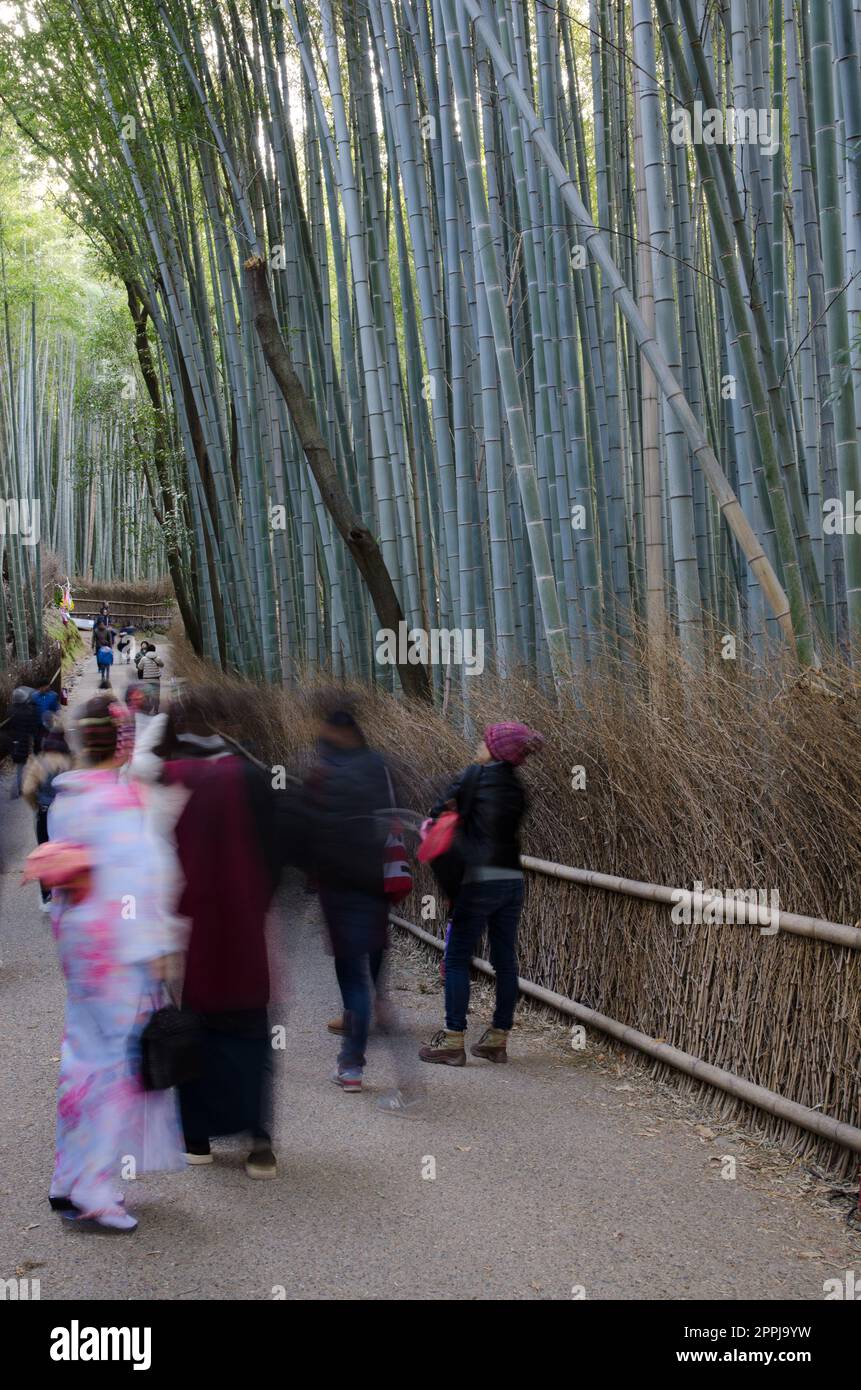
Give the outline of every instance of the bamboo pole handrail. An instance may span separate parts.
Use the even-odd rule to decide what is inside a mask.
[[[790,933],[852,949],[861,949],[861,931],[858,927],[788,912],[781,909],[763,908],[714,892],[704,893],[645,882],[562,865],[528,856],[521,856],[521,865],[528,870],[590,887],[656,902],[702,909],[707,905],[721,908],[724,922],[775,927]],[[749,907],[753,922],[748,923],[747,912]]]
[[[615,1038],[625,1045],[632,1047],[693,1077],[800,1128],[861,1154],[861,1130],[784,1097],[735,1074],[705,1062],[695,1056],[649,1036],[555,992],[518,977],[518,987],[523,994]],[[390,920],[438,950],[443,950],[444,942],[408,920],[390,913]],[[489,962],[473,957],[472,967],[492,978],[496,975]]]

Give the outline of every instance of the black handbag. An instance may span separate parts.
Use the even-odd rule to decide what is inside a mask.
[[[154,1010],[140,1036],[140,1072],[143,1088],[148,1091],[168,1089],[197,1079],[202,1071],[202,1050],[199,1020],[195,1014],[169,1004]]]

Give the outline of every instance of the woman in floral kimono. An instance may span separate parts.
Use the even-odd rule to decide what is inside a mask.
[[[78,718],[79,770],[63,773],[55,781],[57,793],[49,815],[49,839],[83,851],[89,866],[85,885],[54,893],[52,921],[68,992],[58,1091],[56,1163],[50,1190],[51,1206],[73,1221],[92,1219],[101,1226],[123,1231],[135,1229],[137,1220],[125,1211],[119,1179],[155,1169],[178,1169],[184,1166],[175,1092],[145,1092],[141,1087],[135,1058],[137,1038],[152,1009],[160,1006],[167,956],[175,949],[173,925],[160,908],[158,888],[164,852],[148,827],[141,786],[118,777],[117,737],[124,710],[103,695],[87,702]]]

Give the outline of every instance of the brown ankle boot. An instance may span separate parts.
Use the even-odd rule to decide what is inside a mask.
[[[508,1061],[507,1046],[508,1030],[502,1030],[491,1027],[486,1029],[478,1043],[471,1047],[471,1055],[497,1063],[504,1063]]]
[[[420,1047],[419,1056],[422,1061],[460,1067],[466,1065],[466,1054],[464,1046],[464,1033],[442,1029],[438,1031],[432,1038],[430,1044]]]

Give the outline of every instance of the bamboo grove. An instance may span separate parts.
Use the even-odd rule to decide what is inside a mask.
[[[164,568],[162,540],[140,478],[128,467],[132,441],[122,417],[100,408],[92,396],[98,393],[98,377],[80,379],[76,339],[50,333],[40,336],[35,303],[14,323],[8,300],[4,303],[0,345],[0,496],[3,500],[0,540],[0,596],[0,671],[8,662],[6,636],[11,636],[14,659],[22,664],[39,651],[43,640],[42,617],[44,604],[54,601],[57,577],[75,574],[101,580],[155,577]]]
[[[850,0],[798,4],[783,0],[302,0],[33,0],[3,5],[1,107],[64,189],[63,202],[125,294],[143,402],[134,441],[186,627],[198,652],[236,670],[287,680],[306,663],[394,683],[396,671],[375,661],[378,628],[481,631],[498,670],[530,669],[550,684],[610,653],[624,657],[644,632],[653,656],[673,640],[695,671],[725,654],[728,635],[757,663],[782,641],[809,665],[834,652],[857,661],[861,642],[861,540],[853,525],[861,491],[861,10]],[[400,682],[419,695],[428,676],[399,658]]]
[[[95,580],[154,577],[164,570],[163,536],[150,506],[140,468],[135,466],[136,380],[127,341],[125,304],[121,333],[117,327],[117,290],[98,285],[85,270],[83,248],[58,210],[30,197],[20,143],[0,120],[0,510],[0,666],[3,671],[11,655],[19,666],[39,652],[43,639],[43,607],[55,598],[58,578],[80,574]]]

